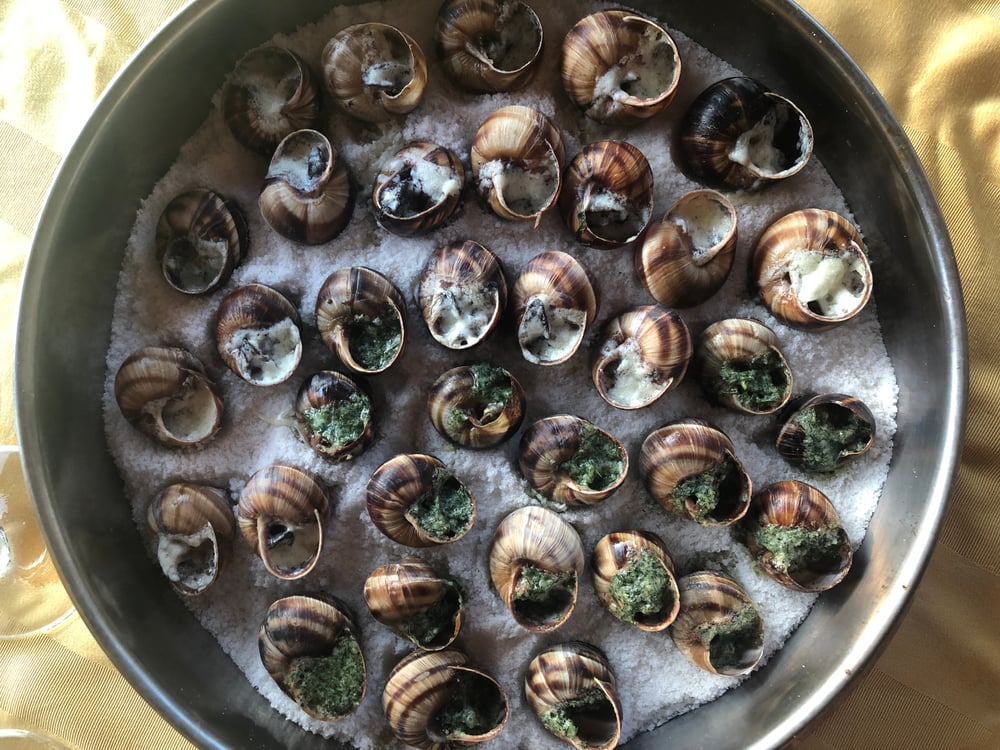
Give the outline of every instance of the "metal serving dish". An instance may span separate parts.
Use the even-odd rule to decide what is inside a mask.
[[[176,158],[179,148],[207,115],[212,95],[244,51],[329,11],[329,0],[250,4],[242,0],[200,0],[185,8],[139,52],[104,96],[59,172],[40,222],[25,276],[16,354],[18,428],[28,478],[52,552],[78,609],[107,653],[142,695],[194,742],[205,747],[328,748],[333,745],[281,718],[254,689],[176,597],[146,556],[104,440],[101,405],[114,290],[125,244],[141,201]],[[635,748],[761,748],[778,746],[826,708],[875,653],[902,612],[926,564],[944,512],[959,457],[965,408],[966,358],[963,306],[953,255],[941,215],[912,148],[875,88],[841,48],[797,6],[784,0],[716,0],[708,3],[667,3],[634,1],[813,113],[818,155],[843,191],[873,246],[889,249],[873,258],[878,311],[899,384],[898,429],[890,473],[877,511],[848,581],[822,596],[809,617],[771,662],[738,689],[631,742]]]

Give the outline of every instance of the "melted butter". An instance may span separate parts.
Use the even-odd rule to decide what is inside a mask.
[[[864,292],[864,270],[862,260],[855,252],[847,251],[835,256],[811,250],[802,250],[794,254],[789,270],[792,287],[800,302],[821,316],[835,318],[850,314],[857,308]]]

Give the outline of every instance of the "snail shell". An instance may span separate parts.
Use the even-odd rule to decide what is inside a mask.
[[[406,145],[385,163],[376,176],[371,197],[376,220],[381,227],[397,235],[410,236],[422,235],[440,226],[454,215],[460,204],[465,177],[464,168],[457,155],[448,149],[428,141],[416,141]]]
[[[876,421],[870,409],[858,398],[845,394],[820,394],[809,397],[790,408],[790,413],[784,417],[776,441],[776,450],[788,462],[809,472],[824,473],[832,472],[845,463],[867,452],[873,444],[876,432]]]
[[[225,283],[246,252],[248,244],[248,232],[245,219],[236,204],[207,189],[198,189],[185,192],[173,198],[166,206],[157,223],[155,239],[157,254],[165,280],[173,288],[185,294],[201,294],[213,291]]]
[[[733,77],[712,84],[694,100],[682,118],[679,128],[679,161],[692,178],[710,187],[733,190],[757,190],[798,173],[806,166],[813,149],[813,132],[807,117],[788,99],[765,89],[759,82],[747,77]]]
[[[227,563],[231,553],[232,540],[236,531],[236,522],[229,504],[221,490],[200,484],[182,482],[169,485],[156,494],[147,508],[147,525],[156,542],[157,560],[174,589],[181,594],[194,595],[202,593],[216,581]]]
[[[869,301],[873,285],[872,274],[862,239],[856,227],[845,218],[834,212],[821,209],[803,209],[781,217],[766,229],[757,242],[751,260],[751,281],[756,287],[769,311],[790,326],[810,330],[826,330],[856,316]]]
[[[547,647],[535,656],[528,665],[524,686],[526,700],[547,730],[580,750],[609,750],[617,746],[621,734],[622,708],[614,674],[604,653],[593,645],[578,640]]]
[[[316,326],[325,345],[338,356],[343,364],[355,373],[372,374],[384,371],[400,357],[405,345],[405,302],[399,290],[383,275],[367,267],[351,267],[338,270],[326,279],[318,294],[316,306]]]
[[[364,451],[371,443],[374,436],[371,398],[355,381],[340,373],[333,371],[320,371],[310,376],[300,387],[295,404],[296,417],[301,433],[311,448],[324,457],[335,460],[348,460]]]
[[[446,0],[439,11],[435,28],[435,50],[449,79],[458,87],[474,93],[496,93],[522,89],[532,80],[541,62],[543,45],[543,29],[540,21],[530,6],[519,0]]]
[[[429,258],[420,276],[417,301],[430,334],[437,342],[450,349],[465,349],[480,343],[497,326],[507,302],[507,286],[501,263],[493,253],[478,243],[468,240],[461,243],[450,243],[436,250]]]
[[[495,214],[504,219],[540,222],[542,215],[556,203],[561,187],[562,169],[565,153],[562,137],[550,119],[533,108],[512,104],[497,110],[487,117],[475,134],[470,153],[471,170],[478,195]]]
[[[611,405],[621,409],[637,409],[651,404],[683,379],[692,355],[692,340],[687,327],[682,318],[674,311],[657,305],[648,305],[634,308],[608,321],[592,370],[592,379],[601,397]]]
[[[635,253],[636,271],[643,286],[656,301],[668,307],[685,308],[700,304],[717,292],[728,277],[734,261],[738,235],[736,209],[729,199],[714,190],[694,190],[680,197],[662,218],[650,225]]]
[[[496,445],[510,437],[521,425],[525,409],[525,394],[520,384],[506,369],[483,362],[465,366],[459,366],[445,372],[432,384],[428,400],[428,408],[431,421],[438,433],[457,445],[474,448],[486,448]]]
[[[281,140],[294,131],[315,126],[319,119],[318,87],[310,69],[300,57],[288,49],[272,46],[267,46],[250,51],[238,62],[223,91],[222,106],[223,118],[236,140],[250,149],[269,157]]]
[[[440,650],[450,645],[459,634],[464,614],[464,602],[461,590],[454,580],[439,576],[430,565],[418,557],[408,557],[396,563],[390,563],[376,568],[366,579],[363,592],[367,607],[376,620],[421,649]]]
[[[219,354],[228,367],[244,381],[257,386],[270,386],[287,380],[298,366],[302,352],[300,324],[297,310],[280,292],[264,284],[252,283],[233,290],[222,301],[218,309],[215,324],[215,337]]]
[[[522,435],[518,457],[518,465],[523,476],[535,490],[556,503],[574,506],[595,504],[607,498],[621,486],[627,475],[629,464],[628,453],[621,441],[609,433],[581,417],[564,414],[540,419],[528,427]]]
[[[322,549],[324,536],[324,525],[329,514],[329,503],[323,487],[308,473],[291,466],[274,464],[260,469],[251,476],[242,490],[237,508],[237,519],[241,533],[269,573],[282,580],[293,580],[304,577],[315,567]]]
[[[475,517],[475,500],[468,488],[436,457],[423,454],[400,454],[391,458],[378,467],[369,479],[366,490],[366,503],[368,512],[375,526],[390,539],[410,547],[423,547],[453,542],[463,537],[472,527]]]
[[[785,480],[767,486],[754,496],[749,512],[741,524],[744,534],[744,540],[753,556],[767,574],[785,586],[797,591],[816,592],[827,590],[841,581],[850,570],[853,551],[849,538],[841,525],[839,515],[829,498],[818,489],[799,480]]]
[[[584,554],[581,540],[575,529],[554,512],[538,506],[526,506],[513,511],[500,522],[493,538],[489,558],[491,581],[516,622],[530,631],[542,633],[557,629],[570,617],[577,601],[579,581],[584,565]]]
[[[116,374],[114,388],[116,400],[123,415],[133,426],[165,446],[173,448],[192,448],[201,447],[213,438],[221,426],[223,402],[215,384],[209,378],[201,361],[183,348],[149,346],[138,349],[123,361]]]
[[[704,330],[700,337],[695,356],[698,363],[702,388],[710,398],[727,407],[750,414],[767,414],[775,412],[789,401],[793,387],[793,376],[781,350],[778,338],[770,328],[753,319],[731,318],[714,323]]]
[[[666,510],[707,526],[726,526],[744,516],[749,506],[752,492],[752,481],[736,455],[734,446],[725,433],[701,420],[689,419],[669,423],[651,432],[645,439],[640,450],[640,471],[650,495]]]
[[[679,594],[674,574],[674,565],[662,539],[652,532],[629,530],[607,534],[598,541],[591,558],[593,583],[598,597],[615,617],[644,631],[661,631],[673,622],[679,611]]]
[[[272,603],[268,609],[258,635],[259,652],[264,667],[282,690],[294,700],[311,717],[324,721],[337,721],[354,711],[363,699],[366,687],[366,673],[363,655],[351,620],[345,609],[335,598],[320,594],[286,596]],[[318,686],[327,687],[332,682],[342,693],[332,696]]]
[[[487,673],[471,665],[465,654],[453,648],[432,652],[416,651],[403,658],[390,672],[382,697],[382,705],[385,716],[395,737],[410,746],[435,750],[483,742],[497,737],[506,725],[509,715],[508,699],[501,685]]]
[[[661,111],[670,103],[677,89],[681,72],[681,60],[674,41],[660,25],[631,11],[606,9],[584,17],[566,35],[562,49],[561,74],[563,85],[569,97],[588,117],[603,123],[629,124],[649,118]]]
[[[679,651],[695,665],[712,673],[728,676],[736,676],[746,674],[755,668],[763,654],[763,623],[755,604],[743,588],[733,578],[711,571],[699,571],[681,577],[677,582],[680,596],[680,610],[670,629],[670,634]]]
[[[593,322],[598,308],[598,297],[588,272],[584,266],[570,254],[559,251],[548,251],[538,254],[527,263],[514,284],[512,292],[514,313],[517,324],[517,337],[522,354],[528,362],[541,365],[557,365],[569,359],[578,349],[583,339],[587,326]]]
[[[293,132],[280,142],[273,154],[258,200],[261,214],[272,229],[282,236],[295,242],[310,245],[322,244],[336,237],[345,227],[351,216],[354,199],[354,187],[346,165],[327,137],[318,131],[304,129]]]
[[[326,87],[336,104],[346,113],[360,120],[374,123],[385,122],[416,109],[422,99],[427,81],[427,69],[425,56],[416,41],[396,27],[382,23],[371,22],[356,24],[343,29],[327,42],[321,58]]]
[[[587,144],[567,167],[559,200],[559,204],[564,221],[576,239],[585,245],[605,249],[622,247],[634,241],[645,229],[651,218],[653,205],[653,175],[646,158],[638,148],[626,141],[604,140]]]

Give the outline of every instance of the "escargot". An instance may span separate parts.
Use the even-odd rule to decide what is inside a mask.
[[[258,200],[261,215],[272,229],[284,237],[298,243],[313,245],[325,243],[337,236],[345,227],[351,216],[354,200],[354,186],[344,161],[325,135],[315,130],[304,129],[293,132],[278,144],[271,160]]]
[[[788,413],[782,415],[782,423],[775,442],[777,451],[786,461],[809,472],[829,473],[868,451],[874,442],[876,431],[876,420],[867,405],[859,399],[848,394],[828,393],[809,396],[788,405]]]
[[[477,242],[468,240],[447,244],[434,251],[428,259],[420,275],[417,297],[417,302],[428,329],[435,341],[450,349],[464,349],[472,347],[483,341],[497,327],[507,303],[508,289],[501,262],[495,254]]]
[[[395,234],[406,236],[422,235],[440,226],[451,218],[460,205],[465,176],[464,168],[456,154],[448,149],[428,141],[417,141],[407,144],[386,161],[375,178],[372,195],[372,204],[376,220],[381,227]]]
[[[622,247],[634,241],[645,229],[651,217],[653,205],[653,174],[645,157],[639,149],[627,141],[603,140],[590,143],[572,160],[566,170],[559,200],[559,205],[564,221],[576,239],[584,245],[605,249]]]
[[[622,723],[622,707],[615,676],[604,652],[595,646],[578,640],[550,646],[539,652],[528,665],[524,683],[525,699],[546,730],[580,750],[609,750],[616,747],[620,738]]]
[[[493,585],[517,623],[530,631],[542,633],[555,630],[568,620],[576,604],[580,577],[585,562],[582,543],[576,530],[556,513],[539,506],[524,506],[508,514],[500,523],[495,531],[489,554],[489,568]]]
[[[653,431],[644,439],[640,451],[640,471],[650,495],[663,507],[672,513],[707,526],[728,526],[746,514],[753,491],[751,479],[736,455],[732,442],[724,432],[702,420],[685,419],[671,422]]]
[[[681,382],[687,370],[693,351],[691,336],[682,318],[674,311],[658,305],[646,305],[634,308],[610,319],[605,325],[592,370],[592,378],[597,391],[606,402],[619,409],[637,409],[649,405]]]
[[[440,9],[436,20],[434,36],[436,53],[448,78],[459,88],[475,93],[496,93],[522,89],[532,80],[541,62],[544,36],[540,20],[528,4],[519,0],[446,0]]]
[[[755,668],[763,653],[763,633],[764,625],[757,606],[739,583],[727,575],[711,571],[697,571],[681,577],[677,581],[680,600],[679,612],[668,630],[679,651],[690,661],[699,667],[714,674],[733,676],[746,674]]]
[[[804,113],[788,99],[770,91],[754,79],[746,77],[733,77],[711,84],[693,101],[682,118],[678,130],[678,156],[682,166],[692,178],[712,188],[757,190],[798,173],[806,166],[813,149],[813,130]]]
[[[428,396],[428,410],[432,424],[438,433],[457,445],[474,448],[486,448],[496,445],[510,437],[521,425],[526,407],[524,391],[519,382],[504,368],[485,362],[477,362],[449,369],[435,380]]]
[[[329,512],[329,502],[325,490],[310,473],[289,465],[272,464],[257,471],[249,478],[241,492],[237,508],[237,518],[240,531],[252,550],[262,561],[267,571],[276,577],[285,580],[295,580],[307,575],[316,565],[323,546],[325,525]]]
[[[257,386],[268,386],[283,382],[291,376],[300,362],[302,351],[300,322],[297,310],[285,296],[271,287],[256,282],[236,288],[222,299],[217,312],[214,329],[217,348],[220,356],[229,368],[244,381]]]
[[[267,46],[252,50],[238,61],[223,90],[222,99],[223,118],[236,140],[252,150],[267,156],[271,155],[281,140],[296,130],[315,127],[319,118],[318,86],[308,65],[295,53],[282,47]]]
[[[679,611],[679,593],[674,574],[674,564],[663,540],[652,532],[637,530],[627,530],[606,534],[596,543],[591,559],[592,577],[596,593],[611,615],[644,631],[661,631],[672,623]]]
[[[390,671],[382,696],[382,708],[393,735],[408,746],[429,749],[464,746],[496,738],[503,730],[509,718],[509,701],[501,685],[486,672],[472,665],[464,653],[453,647],[438,651],[416,651],[406,656]]]
[[[200,360],[186,349],[176,347],[146,346],[134,351],[122,363],[116,373],[114,385],[115,398],[123,416],[136,428],[163,445],[173,448],[200,448],[216,435],[222,425],[223,405],[221,394]]]
[[[236,529],[235,518],[222,490],[202,484],[179,482],[164,487],[153,498],[147,507],[146,522],[155,542],[157,559],[162,571],[177,592],[187,595],[201,594],[216,581],[228,562]]]
[[[872,274],[863,241],[856,227],[844,217],[832,211],[821,209],[803,209],[781,217],[765,229],[755,245],[751,259],[751,284],[758,292],[768,310],[788,325],[804,330],[825,330],[850,320],[862,310],[869,300],[873,285]]]
[[[734,261],[738,237],[736,210],[731,201],[715,190],[695,190],[685,194],[658,220],[650,224],[635,251],[635,266],[640,282],[653,298],[662,305],[674,308],[692,307],[705,301],[719,290],[729,275]]]
[[[744,541],[753,556],[767,574],[785,586],[796,591],[817,592],[832,588],[846,577],[852,564],[853,549],[836,509],[828,497],[817,488],[799,480],[784,480],[767,486],[754,495],[749,511],[740,526]]]
[[[517,338],[523,357],[533,364],[556,365],[568,360],[579,348],[587,328],[596,317],[599,301],[597,293],[588,271],[576,258],[562,251],[546,251],[535,256],[525,265],[515,282],[512,292],[512,301],[517,328]]]
[[[209,189],[196,189],[184,192],[174,197],[163,210],[156,227],[155,240],[157,255],[164,278],[171,287],[185,294],[204,294],[215,290],[227,281],[234,268],[240,264],[248,249],[248,231],[245,218],[237,205]]]
[[[570,99],[589,117],[603,123],[629,124],[649,118],[663,110],[672,100],[680,81],[681,61],[676,45],[666,30],[651,20],[631,11],[614,9],[599,11],[583,18],[568,32],[563,43],[560,72],[563,86]]]
[[[419,45],[413,38],[391,25],[375,22],[353,24],[342,30],[329,40],[322,51],[321,60],[326,89],[338,107],[349,115],[363,121],[377,123],[408,113],[418,106],[423,96],[427,81],[427,68],[425,56]]]
[[[262,663],[277,685],[310,716],[321,721],[338,721],[351,713],[362,703],[367,683],[364,656],[355,631],[355,627],[344,605],[333,597],[323,594],[285,596],[269,605],[258,635],[258,647]]]
[[[320,455],[333,460],[349,460],[364,451],[371,443],[374,437],[373,405],[370,395],[356,382],[347,376],[334,371],[324,370],[312,374],[300,386],[295,403],[295,413],[300,432],[309,446]]]

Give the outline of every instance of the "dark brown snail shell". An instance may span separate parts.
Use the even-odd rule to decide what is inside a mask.
[[[414,236],[426,234],[449,220],[460,206],[464,184],[464,167],[456,154],[448,149],[427,141],[415,141],[406,145],[387,161],[376,177],[372,194],[372,202],[376,220],[384,229],[401,236]]]

